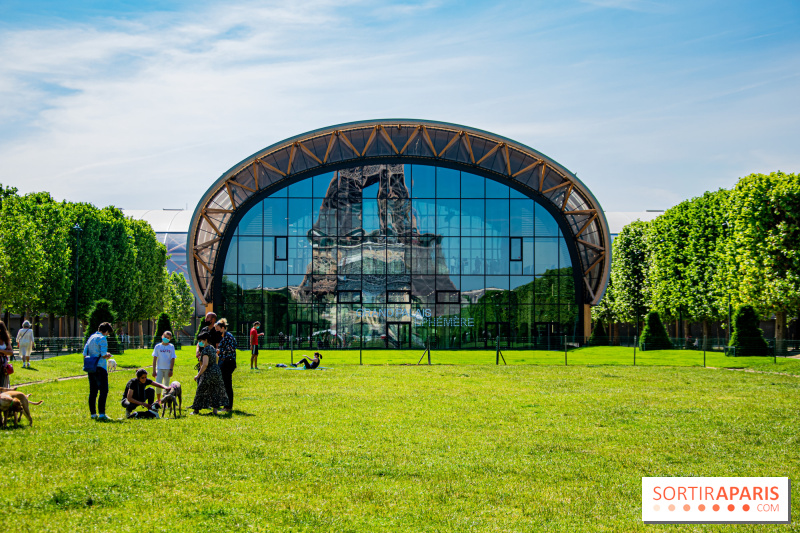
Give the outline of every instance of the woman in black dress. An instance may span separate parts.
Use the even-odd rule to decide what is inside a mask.
[[[197,383],[197,389],[194,401],[191,407],[193,414],[199,414],[199,410],[210,408],[216,416],[218,407],[227,405],[228,399],[225,389],[221,371],[217,363],[216,349],[209,344],[209,334],[204,332],[198,335],[198,344],[201,350],[201,357],[197,367],[198,373],[194,378]]]

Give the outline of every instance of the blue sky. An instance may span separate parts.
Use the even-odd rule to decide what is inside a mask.
[[[133,209],[193,207],[207,187],[233,164],[275,141],[331,124],[383,117],[423,118],[465,124],[518,140],[552,157],[578,174],[608,212],[663,209],[708,190],[733,186],[738,178],[752,172],[800,172],[800,2],[672,2],[625,0],[505,3],[432,1],[408,2],[298,0],[294,2],[0,2],[0,183],[14,185],[24,192],[47,189],[57,197]]]

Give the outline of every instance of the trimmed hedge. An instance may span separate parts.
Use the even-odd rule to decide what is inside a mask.
[[[729,346],[734,347],[736,356],[762,356],[771,354],[769,348],[763,336],[763,331],[758,327],[759,323],[759,318],[752,306],[748,305],[743,305],[738,308],[734,315],[732,333]]]
[[[166,331],[172,332],[172,337],[170,344],[175,345],[176,332],[172,330],[171,321],[168,314],[163,312],[157,317],[157,325],[153,337],[152,346],[154,347],[161,342],[162,334]]]
[[[590,346],[608,346],[610,343],[610,339],[608,334],[606,331],[602,321],[598,320],[588,340],[587,344]]]
[[[644,328],[639,341],[640,349],[643,351],[650,350],[671,349],[672,345],[665,327],[661,321],[658,312],[651,311],[647,314]]]
[[[99,325],[105,322],[109,322],[113,326],[116,321],[116,314],[113,310],[113,305],[110,300],[101,299],[94,302],[90,308],[86,318],[87,327],[84,334],[83,343],[85,344],[90,336],[98,331]],[[107,339],[109,353],[116,355],[123,353],[114,331],[113,330]]]

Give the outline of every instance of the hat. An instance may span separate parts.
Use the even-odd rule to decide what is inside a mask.
[[[31,327],[31,323],[29,321],[25,320],[22,325],[23,328],[29,328]]]

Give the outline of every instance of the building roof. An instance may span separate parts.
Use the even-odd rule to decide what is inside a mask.
[[[132,210],[124,209],[124,214],[133,218],[147,221],[156,233],[188,233],[193,211],[176,209],[152,210]],[[609,227],[610,235],[618,235],[624,226],[636,220],[649,221],[660,215],[661,211],[634,211],[632,212],[605,212]]]

